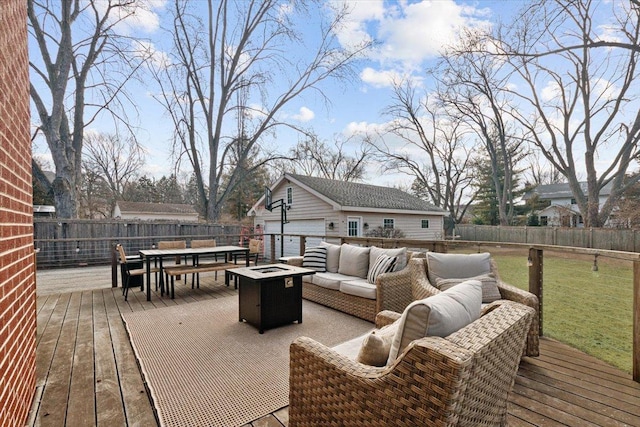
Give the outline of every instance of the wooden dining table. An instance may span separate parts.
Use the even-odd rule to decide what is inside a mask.
[[[146,296],[147,301],[151,301],[151,292],[150,288],[151,278],[151,267],[152,263],[160,267],[160,284],[164,287],[164,274],[162,274],[162,267],[163,259],[167,257],[182,257],[191,258],[195,264],[200,256],[223,255],[225,258],[225,262],[229,262],[234,255],[245,254],[245,266],[249,266],[249,248],[238,246],[227,245],[229,246],[223,246],[196,248],[166,249],[145,249],[138,251],[146,265]],[[225,273],[225,283],[228,283],[228,277]]]

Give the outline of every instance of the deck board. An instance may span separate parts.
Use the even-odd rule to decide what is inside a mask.
[[[56,294],[51,292],[37,297],[37,386],[28,425],[53,426],[137,425],[144,426],[156,424],[156,419],[120,313],[153,309],[236,295],[233,285],[224,286],[222,274],[216,282],[213,274],[202,274],[199,288],[191,289],[191,279],[175,282],[176,299],[161,297],[152,282],[152,301],[146,301],[146,294],[137,288],[131,288],[126,303],[120,289],[88,284],[86,275],[74,274],[80,280],[77,292]],[[597,426],[640,425],[640,385],[632,380],[630,375],[557,341],[543,338],[541,342],[541,357],[524,358],[520,366],[509,405],[508,422],[510,426],[522,427],[541,426]],[[275,427],[288,426],[288,409],[284,408],[250,423],[251,427]],[[105,267],[105,277],[110,277],[110,270]],[[72,286],[65,282],[64,291]],[[68,277],[57,272],[55,277]],[[46,273],[38,281],[47,280]]]

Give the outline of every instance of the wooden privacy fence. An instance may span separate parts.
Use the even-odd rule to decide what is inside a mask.
[[[455,226],[455,235],[462,240],[489,242],[502,242],[547,245],[552,245],[634,252],[640,252],[640,230],[628,229],[585,228],[551,227],[517,226],[494,226],[461,224]]]
[[[149,249],[160,240],[186,240],[208,238],[215,238],[219,244],[239,244],[241,227],[237,225],[226,225],[207,223],[189,223],[113,220],[75,220],[43,219],[35,218],[34,223],[34,244],[36,252],[37,266],[41,268],[81,266],[87,265],[110,264],[113,248],[116,243],[122,243],[128,253],[136,253],[141,249]]]

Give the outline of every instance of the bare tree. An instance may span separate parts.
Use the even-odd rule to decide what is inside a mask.
[[[370,146],[362,144],[351,156],[347,151],[347,145],[354,139],[353,137],[345,138],[338,136],[334,142],[333,147],[330,143],[320,141],[316,135],[310,134],[290,150],[291,160],[277,162],[276,166],[281,172],[298,173],[309,176],[315,176],[329,179],[354,182],[364,179],[365,169],[370,153]]]
[[[114,27],[134,14],[142,2],[133,0],[87,1],[70,0],[50,1],[27,0],[30,37],[35,41],[36,49],[31,50],[31,79],[30,94],[40,122],[40,129],[45,137],[54,162],[56,175],[52,185],[55,198],[56,212],[59,217],[69,218],[78,216],[78,194],[82,173],[81,164],[85,129],[103,112],[114,113],[113,118],[128,125],[121,106],[124,84],[133,74],[143,59],[138,55],[134,54],[126,39],[116,34]]]
[[[640,6],[637,1],[596,2],[588,0],[578,0],[569,2],[545,0],[533,4],[519,16],[512,31],[499,34],[494,53],[508,61],[522,82],[513,93],[520,98],[522,108],[513,111],[513,116],[527,129],[535,145],[556,170],[566,178],[585,220],[585,226],[598,227],[603,225],[626,189],[640,180],[638,175],[624,179],[631,162],[639,157],[640,117],[637,62],[640,31]],[[606,201],[600,206],[600,191],[611,183],[611,192]],[[585,193],[580,184],[580,164],[582,158],[587,187]],[[597,21],[600,15],[610,18],[605,22]]]
[[[115,134],[92,133],[85,134],[85,154],[83,158],[83,165],[85,173],[91,176],[93,180],[101,180],[109,190],[109,196],[105,202],[108,208],[108,212],[112,212],[117,200],[122,198],[127,185],[139,176],[141,169],[144,165],[144,152],[132,137],[124,139]]]
[[[505,90],[508,85],[509,75],[503,71],[500,61],[496,57],[478,52],[486,42],[483,30],[467,30],[462,36],[458,44],[446,50],[436,70],[436,77],[439,83],[439,96],[443,105],[452,116],[465,123],[477,136],[487,156],[491,167],[492,179],[498,206],[499,221],[501,225],[510,225],[514,216],[514,195],[516,184],[515,176],[518,163],[525,155],[524,140],[514,125],[508,122],[509,117],[508,113],[513,108],[509,94]]]
[[[473,173],[471,165],[471,147],[467,147],[469,141],[465,139],[460,121],[437,113],[443,111],[430,101],[426,95],[419,99],[417,90],[411,81],[395,82],[393,104],[386,108],[386,112],[392,119],[386,133],[377,137],[370,135],[367,140],[375,149],[384,171],[395,171],[407,174],[413,178],[413,191],[418,195],[427,199],[436,206],[447,210],[456,223],[460,223],[475,196],[472,189]],[[402,141],[401,147],[384,141],[395,139]]]
[[[158,99],[171,114],[176,126],[177,155],[181,158],[187,158],[194,172],[199,191],[204,197],[208,220],[217,219],[225,202],[246,171],[233,167],[232,157],[241,165],[255,147],[259,147],[261,157],[252,161],[252,167],[258,168],[274,159],[286,157],[269,148],[267,141],[280,128],[286,127],[295,131],[303,131],[291,121],[284,121],[281,110],[308,91],[322,98],[321,83],[330,78],[345,78],[351,75],[351,64],[368,45],[368,41],[353,48],[342,48],[337,41],[336,32],[347,16],[348,9],[336,9],[328,23],[322,20],[327,7],[338,7],[333,3],[309,2],[293,2],[287,10],[278,0],[234,0],[208,1],[206,14],[195,16],[188,8],[194,2],[175,0],[173,5],[174,23],[172,30],[175,55],[171,57],[171,63],[156,69],[156,77],[162,86]],[[317,31],[315,46],[303,36],[302,32]],[[240,137],[243,142],[242,151],[233,155],[234,143]],[[311,19],[323,21],[318,25],[306,26]],[[205,175],[208,167],[208,181]]]

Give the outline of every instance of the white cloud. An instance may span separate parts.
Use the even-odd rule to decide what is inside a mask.
[[[157,50],[154,44],[150,42],[142,40],[132,40],[132,46],[133,54],[137,57],[148,60],[154,68],[163,69],[171,65],[171,59],[167,53],[162,51]]]
[[[545,87],[544,87],[540,93],[541,95],[541,99],[546,102],[555,99],[561,95],[561,90],[558,84],[554,81],[549,81]]]
[[[385,125],[381,124],[365,122],[350,122],[343,131],[342,133],[347,137],[358,135],[374,134],[384,132]]]
[[[160,28],[160,19],[157,12],[165,8],[166,0],[138,0],[130,5],[119,7],[114,7],[110,13],[110,18],[111,22],[118,22],[115,26],[116,31],[125,35],[130,35],[138,31],[146,33],[152,33],[156,31]],[[110,3],[113,4],[112,0],[95,0],[94,4],[99,13],[104,14],[108,10]]]
[[[303,106],[299,109],[299,114],[293,115],[292,118],[301,122],[308,122],[314,119],[315,115],[313,111],[308,108]]]

